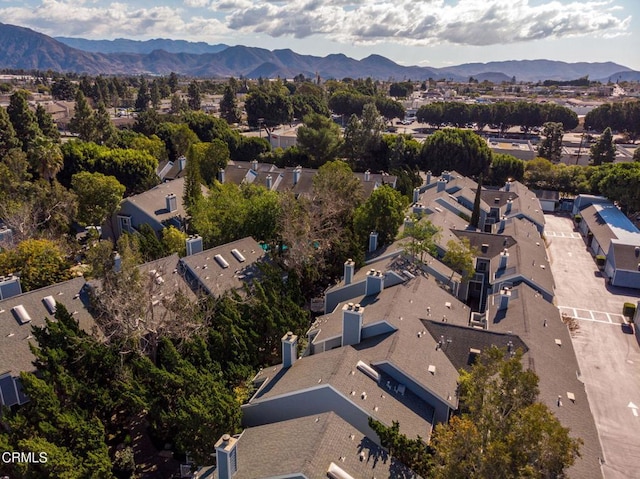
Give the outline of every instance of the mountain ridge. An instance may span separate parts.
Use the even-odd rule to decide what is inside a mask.
[[[120,48],[127,48],[138,51],[117,52],[85,51],[28,28],[0,23],[0,68],[52,70],[56,71],[94,74],[167,74],[173,71],[187,76],[202,77],[274,77],[290,78],[300,73],[313,78],[317,73],[323,78],[360,78],[371,77],[375,79],[400,81],[404,80],[447,79],[466,81],[470,77],[507,81],[514,77],[518,81],[571,80],[586,76],[593,79],[639,78],[640,72],[612,62],[593,63],[583,62],[570,63],[551,60],[518,60],[471,63],[441,68],[401,65],[381,55],[372,54],[358,61],[341,53],[319,56],[299,54],[290,49],[271,50],[241,45],[231,46],[222,44],[212,45],[176,40],[159,39],[140,41],[123,39],[103,40],[72,39],[77,44],[93,50]],[[210,48],[217,51],[194,52]],[[69,38],[61,37],[64,41],[69,42]]]

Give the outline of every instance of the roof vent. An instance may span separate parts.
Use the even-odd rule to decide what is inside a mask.
[[[16,315],[21,324],[23,324],[27,323],[31,321],[31,317],[30,316],[23,305],[21,304],[12,308],[12,312]]]
[[[245,262],[246,259],[245,258],[239,250],[234,248],[234,249],[231,250],[232,255],[235,257],[237,261],[241,262]]]
[[[357,366],[358,369],[365,374],[375,381],[378,382],[380,378],[380,374],[376,371],[370,366],[362,361],[358,361]]]
[[[56,310],[56,303],[54,297],[50,295],[45,297],[44,297],[42,301],[44,302],[46,307],[50,314],[55,314]]]
[[[228,268],[229,267],[229,263],[219,254],[218,254],[214,256],[214,258],[219,265],[224,269]]]

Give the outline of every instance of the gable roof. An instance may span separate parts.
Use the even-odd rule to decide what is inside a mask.
[[[410,479],[418,477],[391,456],[384,450],[335,413],[330,412],[293,419],[274,424],[269,424],[246,428],[237,440],[237,459],[238,469],[233,479],[256,479],[270,477],[289,477],[296,473],[301,474],[310,479],[326,478],[330,464],[334,463],[353,477],[396,477],[401,473],[403,478]],[[217,478],[217,472],[212,477]]]
[[[171,218],[178,216],[186,217],[186,210],[182,200],[185,178],[179,178],[172,181],[162,183],[142,193],[124,198],[121,205],[127,204],[136,208],[142,211],[147,215],[155,219],[160,223]],[[166,196],[173,193],[176,197],[177,210],[171,212],[166,209]],[[202,192],[207,192],[205,187]]]
[[[179,269],[193,289],[202,289],[212,296],[219,296],[230,290],[240,290],[244,285],[252,282],[259,274],[258,263],[265,258],[265,252],[257,242],[252,237],[247,237],[203,251],[199,253],[181,258],[179,262]],[[227,263],[226,267],[217,262],[219,258]],[[242,261],[234,254],[234,250],[242,256]]]
[[[45,325],[45,318],[53,319],[53,315],[46,304],[44,298],[50,297],[56,302],[63,304],[68,311],[78,322],[80,327],[88,333],[92,332],[96,325],[88,309],[89,305],[89,297],[84,287],[86,282],[83,277],[77,277],[71,280],[28,292],[0,301],[0,366],[0,374],[8,372],[15,377],[22,371],[32,371],[34,357],[29,348],[29,343],[36,344],[31,334],[33,326],[41,327]],[[29,322],[21,323],[14,307],[22,306],[31,319]]]

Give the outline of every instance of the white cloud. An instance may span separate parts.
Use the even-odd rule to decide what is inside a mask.
[[[122,37],[137,39],[167,37],[191,40],[201,40],[208,41],[225,38],[229,31],[227,27],[216,18],[189,17],[187,21],[182,18],[184,11],[180,8],[158,5],[148,8],[136,8],[124,3],[115,2],[108,4],[88,6],[84,3],[71,0],[42,0],[41,4],[35,8],[19,7],[0,8],[0,17],[4,22],[28,27],[51,36],[79,36],[98,39],[108,39]]]
[[[614,36],[626,33],[631,18],[622,16],[619,5],[598,1],[563,3],[553,0],[533,6],[528,0],[460,0],[452,4],[446,4],[441,0],[422,1],[410,0],[364,0],[358,1],[336,0],[293,0],[286,2],[262,0],[253,1],[249,6],[245,0],[220,0],[212,5],[224,6],[228,13],[226,20],[229,28],[243,32],[262,32],[276,37],[286,35],[301,38],[316,34],[324,34],[336,40],[358,44],[389,42],[416,45],[427,45],[445,42],[462,45],[492,45],[540,39],[587,35]]]
[[[306,38],[314,36],[354,45],[388,44],[419,45],[451,44],[481,46],[522,42],[539,39],[584,36],[608,38],[628,33],[631,20],[614,0],[605,1],[591,0],[587,2],[550,0],[537,1],[519,0],[398,0],[182,0],[183,8],[164,5],[170,0],[160,0],[148,8],[137,8],[128,3],[106,3],[93,0],[42,0],[38,7],[10,6],[0,9],[2,22],[27,26],[53,36],[83,36],[91,38],[106,38],[125,37],[134,38],[167,37],[193,40],[234,42],[234,37],[258,34],[280,37]],[[209,8],[211,18],[188,16],[190,7]]]

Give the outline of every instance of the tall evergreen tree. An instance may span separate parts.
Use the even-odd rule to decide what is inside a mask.
[[[601,136],[591,148],[590,151],[590,155],[594,166],[600,165],[603,163],[613,163],[616,156],[616,148],[613,139],[613,135],[610,127],[607,127],[603,132]]]
[[[73,133],[77,134],[80,139],[84,141],[93,141],[95,138],[96,127],[95,122],[94,113],[92,109],[89,105],[85,96],[81,89],[78,89],[75,100],[75,110],[74,115],[69,122],[69,130]]]
[[[188,211],[190,211],[202,196],[202,192],[201,187],[202,183],[200,159],[200,155],[194,154],[192,151],[190,155],[188,152],[189,161],[187,161],[184,187],[183,202]]]
[[[201,109],[201,98],[200,87],[196,81],[192,81],[188,88],[188,108],[194,111],[197,111]]]
[[[0,159],[4,157],[11,149],[19,147],[20,143],[17,137],[14,129],[6,110],[0,106]]]
[[[141,76],[139,82],[138,94],[136,98],[135,105],[136,110],[141,111],[145,111],[148,109],[151,98],[147,82],[145,78]]]
[[[30,110],[27,99],[27,92],[23,90],[19,90],[12,94],[10,98],[10,102],[7,108],[7,112],[16,134],[16,136],[21,142],[22,149],[26,152],[36,138],[41,132],[38,126],[37,119],[34,113]]]
[[[38,125],[44,136],[49,138],[55,142],[60,142],[60,134],[57,126],[53,119],[52,115],[48,113],[44,107],[39,103],[35,112]]]
[[[220,102],[220,114],[221,118],[225,119],[229,124],[238,123],[241,118],[241,114],[237,101],[236,96],[236,92],[232,89],[230,85],[225,85],[223,96]]]
[[[98,107],[94,115],[96,134],[95,141],[100,144],[107,144],[115,138],[116,134],[116,130],[114,125],[111,120],[109,113],[106,108],[105,104],[101,101],[98,105]]]
[[[480,216],[481,192],[482,190],[482,182],[483,178],[481,173],[478,180],[478,186],[475,197],[474,201],[474,205],[470,222],[470,226],[471,226],[477,229],[479,228]]]

